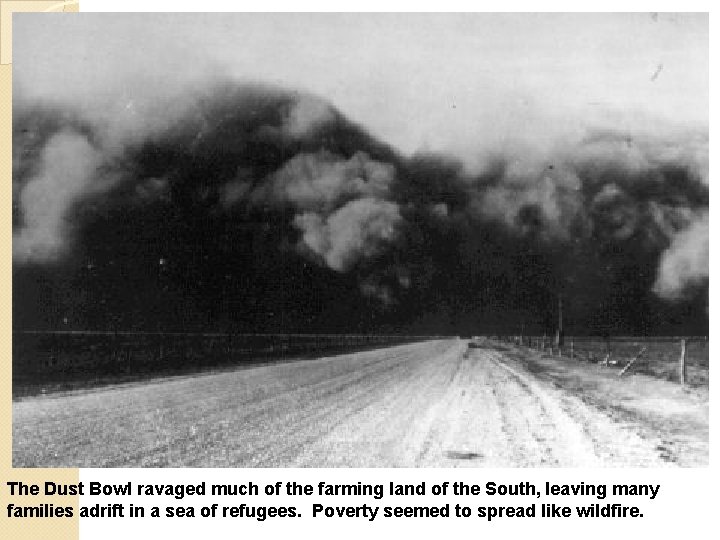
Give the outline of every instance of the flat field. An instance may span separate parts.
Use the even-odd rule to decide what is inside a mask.
[[[644,374],[671,381],[679,382],[679,360],[681,349],[680,339],[685,339],[686,343],[685,361],[686,365],[686,384],[696,387],[709,387],[709,341],[704,337],[683,338],[679,337],[615,337],[606,339],[582,337],[567,337],[561,352],[563,357],[601,365],[609,369],[621,370],[633,359],[640,355],[628,371],[639,374]],[[557,355],[559,350],[548,348],[543,351],[547,354]],[[539,339],[534,338],[533,344],[535,349]]]
[[[416,336],[337,334],[270,334],[99,332],[72,331],[68,332],[20,332],[13,334],[13,395],[17,397],[140,380],[159,376],[195,373],[209,370],[230,369],[325,355],[345,353],[424,339]]]

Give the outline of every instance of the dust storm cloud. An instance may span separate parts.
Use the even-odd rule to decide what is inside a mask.
[[[138,116],[132,109],[113,118],[66,103],[16,99],[14,111],[13,209],[13,260],[15,292],[27,300],[15,305],[15,327],[46,327],[156,329],[239,329],[251,331],[412,331],[457,333],[524,324],[543,329],[552,323],[556,295],[565,297],[569,324],[578,332],[706,332],[707,322],[708,240],[708,196],[707,133],[681,128],[618,130],[588,124],[577,137],[533,153],[506,147],[487,153],[481,166],[470,169],[453,157],[429,152],[406,155],[373,136],[321,97],[273,86],[223,81],[183,92],[169,107],[150,101]]]

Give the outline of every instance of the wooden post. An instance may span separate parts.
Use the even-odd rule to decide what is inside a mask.
[[[686,355],[686,340],[682,338],[680,342],[681,348],[679,363],[679,376],[680,384],[684,386],[686,379],[686,365],[685,361]]]
[[[564,344],[563,314],[563,308],[562,295],[559,293],[557,298],[558,304],[558,319],[555,343],[558,348],[561,348]]]
[[[571,340],[570,345],[570,358],[573,359],[574,359],[574,340]]]

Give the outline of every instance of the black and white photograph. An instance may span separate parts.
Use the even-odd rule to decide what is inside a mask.
[[[709,463],[709,26],[708,13],[15,13],[12,28],[12,465],[25,468],[258,467],[428,468],[707,467]]]

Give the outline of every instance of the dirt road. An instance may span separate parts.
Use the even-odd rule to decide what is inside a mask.
[[[683,462],[677,457],[678,447],[639,415],[623,414],[538,375],[523,359],[487,342],[483,348],[469,349],[465,340],[448,340],[414,344],[329,358],[308,360],[64,394],[27,398],[14,403],[13,466],[191,466],[200,467],[351,466],[448,467],[463,466],[665,466]],[[701,464],[705,452],[702,403],[690,403],[686,412],[699,422],[688,436],[692,439],[690,446]]]

